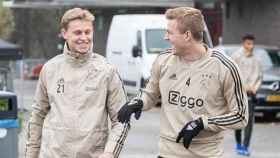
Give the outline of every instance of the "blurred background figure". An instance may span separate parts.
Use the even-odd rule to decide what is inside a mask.
[[[254,43],[255,39],[254,35],[250,34],[245,34],[242,38],[242,44],[241,48],[232,54],[232,58],[238,65],[241,71],[241,73],[244,79],[245,87],[246,92],[247,92],[249,104],[249,121],[247,126],[245,127],[244,132],[244,137],[242,141],[241,129],[235,131],[236,147],[236,152],[241,155],[250,156],[250,151],[248,150],[250,143],[253,128],[254,120],[254,107],[253,103],[256,99],[255,100],[256,93],[261,84],[262,80],[262,69],[260,61],[257,58],[254,54]]]

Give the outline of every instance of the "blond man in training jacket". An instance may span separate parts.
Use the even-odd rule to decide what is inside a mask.
[[[25,157],[28,158],[117,158],[120,152],[128,130],[128,125],[120,123],[117,118],[117,113],[121,107],[126,101],[126,96],[124,92],[122,84],[116,69],[107,63],[104,57],[92,52],[93,26],[94,17],[89,11],[79,8],[75,8],[67,11],[63,16],[61,22],[61,33],[66,42],[63,53],[51,59],[43,66],[38,83],[35,95],[32,114],[28,126],[28,132]],[[110,120],[110,127],[108,123],[108,117]]]
[[[159,158],[222,158],[223,152],[222,143],[225,129],[238,129],[246,126],[248,117],[247,98],[239,70],[234,62],[220,52],[210,49],[202,42],[204,26],[203,17],[200,11],[196,9],[187,7],[179,7],[181,8],[170,9],[166,11],[167,25],[167,31],[165,37],[172,45],[171,49],[159,55],[153,64],[150,79],[140,98],[136,98],[125,104],[121,109],[118,116],[121,122],[129,122],[131,114],[135,113],[136,118],[139,118],[142,110],[147,110],[156,105],[158,98],[161,97],[160,137],[159,146]]]

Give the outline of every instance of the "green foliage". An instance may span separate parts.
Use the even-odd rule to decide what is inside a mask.
[[[0,99],[0,111],[8,111],[9,110],[8,101],[7,99]]]
[[[0,0],[0,18],[1,16],[0,25],[0,38],[7,39],[8,39],[11,33],[13,32],[14,28],[14,20],[12,12],[9,8],[3,7],[2,3],[3,3],[4,0]]]
[[[60,39],[59,39],[58,35],[60,31],[59,24],[60,18],[63,12],[59,9],[49,9],[27,8],[22,9],[13,9],[13,13],[15,24],[15,28],[13,34],[12,32],[11,40],[21,46],[23,50],[25,57],[34,58],[44,58],[48,59],[62,52],[57,49],[57,45]]]

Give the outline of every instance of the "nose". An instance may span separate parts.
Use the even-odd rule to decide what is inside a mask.
[[[81,40],[87,40],[88,39],[88,35],[86,33],[82,33],[80,37]]]

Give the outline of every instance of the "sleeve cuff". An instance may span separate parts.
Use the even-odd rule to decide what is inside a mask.
[[[205,129],[209,128],[208,127],[208,117],[203,115],[202,117],[201,115],[201,117],[203,121],[204,130]]]
[[[104,152],[113,153],[115,148],[117,144],[117,142],[111,141],[109,140],[106,145],[104,151]]]
[[[39,150],[33,150],[35,151],[30,152],[32,151],[26,151],[24,158],[37,158],[39,155]]]

